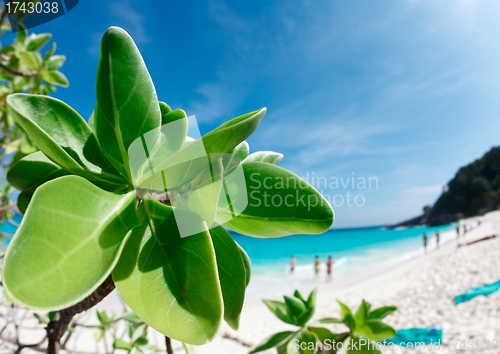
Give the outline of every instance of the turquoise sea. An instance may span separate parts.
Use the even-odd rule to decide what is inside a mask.
[[[424,253],[423,246],[423,233],[427,234],[429,241],[429,249],[436,248],[435,234],[438,230],[441,234],[441,243],[455,239],[456,223],[437,227],[419,227],[388,229],[382,226],[344,229],[333,229],[321,235],[296,235],[272,239],[254,238],[232,233],[233,238],[246,250],[252,260],[252,271],[254,275],[276,273],[286,274],[289,270],[291,257],[293,254],[297,259],[297,273],[310,277],[313,271],[314,256],[319,256],[323,271],[325,262],[330,255],[335,260],[334,273],[338,275],[359,271],[372,264],[389,263],[397,263]]]
[[[321,235],[298,235],[276,238],[254,238],[231,232],[232,237],[244,248],[251,258],[253,275],[284,275],[288,273],[292,254],[297,258],[297,274],[306,278],[310,278],[313,271],[313,262],[316,255],[320,257],[322,272],[325,268],[324,264],[329,255],[335,260],[334,269],[335,275],[347,275],[353,272],[359,272],[371,265],[397,263],[418,255],[423,254],[422,237],[425,232],[429,238],[429,249],[435,248],[435,232],[440,231],[442,235],[441,239],[443,243],[455,238],[456,223],[437,227],[420,227],[388,229],[382,226],[341,229],[333,229]],[[6,222],[0,227],[0,231],[13,234],[17,228]],[[13,221],[20,223],[22,218],[17,214]],[[8,243],[10,238],[6,237],[2,242],[4,248]]]

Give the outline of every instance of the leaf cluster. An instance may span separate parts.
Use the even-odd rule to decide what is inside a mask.
[[[3,271],[4,285],[14,300],[33,309],[58,310],[78,303],[97,289],[110,274],[122,299],[148,325],[167,336],[185,343],[200,345],[214,338],[223,319],[237,330],[251,270],[250,259],[225,228],[251,236],[276,237],[299,233],[312,234],[326,232],[333,222],[333,211],[327,201],[311,186],[292,173],[275,165],[283,158],[281,154],[270,152],[249,153],[249,147],[245,140],[256,130],[266,112],[265,108],[234,118],[196,140],[187,135],[189,125],[187,114],[179,109],[173,110],[165,103],[158,100],[154,86],[143,59],[131,37],[123,29],[112,27],[103,36],[96,81],[96,102],[94,112],[88,123],[73,109],[62,101],[42,95],[13,94],[6,97],[9,108],[40,150],[25,157],[12,166],[7,176],[9,183],[20,191],[18,206],[25,216],[6,253]],[[316,198],[316,204],[292,208],[250,204],[238,209],[237,204],[259,188],[282,196],[292,194],[305,199]],[[288,181],[286,187],[266,184],[270,178]],[[196,231],[188,237],[180,231],[186,227]],[[180,223],[178,218],[180,212],[189,222]],[[249,184],[258,182],[258,188]]]
[[[42,52],[52,37],[51,33],[30,34],[21,23],[17,35],[11,44],[0,44],[0,161],[2,170],[8,170],[11,165],[27,155],[37,151],[37,147],[22,127],[17,122],[8,107],[6,99],[9,94],[25,92],[24,93],[48,95],[56,91],[56,86],[66,87],[69,85],[66,77],[60,70],[67,58],[63,55],[55,55],[56,46],[54,42],[42,55]],[[12,216],[12,208],[6,209],[11,204],[10,200],[2,200],[1,207],[7,210],[0,215],[0,220],[9,220]],[[12,29],[10,23],[4,15],[0,21],[0,37]],[[0,12],[6,12],[5,7],[0,7]],[[2,179],[5,173],[2,171]]]
[[[148,343],[147,335],[148,325],[138,317],[135,313],[130,312],[123,315],[122,319],[127,322],[127,333],[129,338],[127,341],[119,338],[115,338],[113,342],[113,348],[125,350],[129,353],[135,349],[135,353],[142,354],[146,350],[151,350],[155,352],[159,352],[163,350],[156,346]]]
[[[396,307],[382,307],[371,311],[371,305],[364,300],[354,315],[349,307],[337,300],[341,310],[341,318],[324,318],[308,324],[314,313],[316,293],[316,288],[306,301],[297,290],[292,297],[284,296],[284,302],[269,300],[262,300],[272,313],[284,322],[301,328],[296,331],[286,331],[275,334],[265,339],[252,350],[250,354],[260,352],[272,348],[277,348],[278,354],[297,354],[335,353],[341,348],[346,348],[347,353],[361,352],[369,354],[381,354],[374,346],[362,344],[362,340],[379,342],[395,336],[397,332],[381,320],[397,309]],[[339,333],[332,333],[329,329],[319,326],[320,324],[343,324],[347,327],[347,331]]]

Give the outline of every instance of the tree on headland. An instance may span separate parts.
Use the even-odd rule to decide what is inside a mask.
[[[390,227],[424,225],[433,226],[446,224],[457,221],[463,218],[484,214],[500,207],[500,147],[494,147],[481,158],[460,169],[452,180],[443,188],[443,192],[433,206],[428,205],[424,206],[422,215],[392,226]]]
[[[448,189],[439,198],[434,205],[431,211],[431,221],[438,222],[441,215],[462,213],[467,217],[478,215],[482,215],[490,211],[497,209],[500,204],[500,147],[494,147],[481,158],[466,166],[461,168],[453,179],[448,184]]]

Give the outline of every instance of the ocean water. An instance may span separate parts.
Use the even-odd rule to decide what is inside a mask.
[[[382,226],[344,229],[334,229],[320,235],[295,235],[277,238],[254,238],[231,232],[232,237],[243,247],[250,257],[252,264],[252,275],[270,277],[274,279],[288,277],[290,267],[291,255],[297,258],[296,278],[311,279],[313,272],[314,257],[319,256],[321,263],[320,269],[323,275],[326,269],[325,262],[330,255],[334,261],[334,277],[341,277],[360,272],[373,265],[388,267],[424,253],[422,236],[426,233],[429,239],[428,251],[436,247],[435,235],[438,230],[441,234],[441,244],[456,238],[455,230],[457,223],[447,225],[436,227],[419,227],[388,229]],[[0,231],[12,234],[18,229],[8,222],[4,222],[0,227]],[[0,248],[5,249],[11,238],[5,237],[0,242]],[[15,215],[14,221],[19,224],[23,218],[19,215]]]
[[[6,221],[4,221],[0,226],[0,232],[7,234],[13,235],[17,229],[17,226],[14,225]],[[11,238],[7,236],[1,239],[0,240],[0,253],[3,253],[3,249],[7,246]],[[18,214],[14,214],[13,221],[18,224],[22,221],[22,216]]]
[[[320,271],[324,274],[326,269],[325,262],[330,255],[334,261],[334,276],[347,276],[361,271],[372,265],[382,265],[389,266],[423,254],[423,238],[424,232],[428,237],[428,251],[436,248],[435,234],[439,231],[441,244],[455,239],[456,235],[455,231],[457,223],[436,227],[419,227],[388,229],[380,226],[344,229],[334,229],[320,235],[296,235],[278,238],[254,238],[234,233],[231,233],[233,237],[247,252],[252,262],[252,275],[270,275],[275,278],[279,278],[289,273],[291,256],[295,256],[297,260],[296,277],[311,279],[313,272],[314,256],[319,256],[321,263]]]

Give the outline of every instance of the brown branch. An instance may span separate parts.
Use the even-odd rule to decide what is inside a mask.
[[[15,58],[11,57],[10,57],[2,53],[0,53],[0,61],[4,61],[9,62],[13,60]]]
[[[2,25],[8,12],[8,7],[6,6],[0,18],[0,26]],[[7,1],[6,5],[10,2],[10,1],[11,0]]]
[[[171,339],[167,336],[165,336],[166,349],[167,353],[168,354],[173,354],[173,351],[171,343]]]
[[[38,75],[38,71],[34,71],[22,73],[14,70],[5,65],[0,63],[0,68],[9,74],[14,76],[29,77],[37,76]]]
[[[249,343],[242,340],[235,336],[232,336],[229,332],[225,332],[223,336],[223,338],[232,340],[241,345],[247,347],[252,347],[253,345]]]
[[[56,314],[57,319],[50,321],[46,329],[47,331],[48,343],[47,354],[57,354],[59,347],[59,341],[67,330],[70,323],[74,316],[77,314],[88,310],[94,306],[102,300],[114,290],[115,285],[110,275],[92,294],[77,304],[66,309],[59,311],[57,315]]]
[[[45,349],[44,349],[40,347],[40,343],[36,344],[34,344],[20,345],[16,351],[16,353],[19,353],[22,349],[27,348],[40,352],[45,352]],[[2,338],[2,342],[11,343],[9,344],[17,345],[16,341],[8,338]]]
[[[73,331],[69,331],[62,344],[61,345],[61,349],[66,349],[66,345],[67,345],[69,340],[74,332]],[[70,327],[74,330],[75,330],[77,325],[76,323],[72,323]]]
[[[2,212],[6,210],[10,209],[16,206],[18,204],[16,203],[13,203],[3,206],[0,207],[0,212]]]

